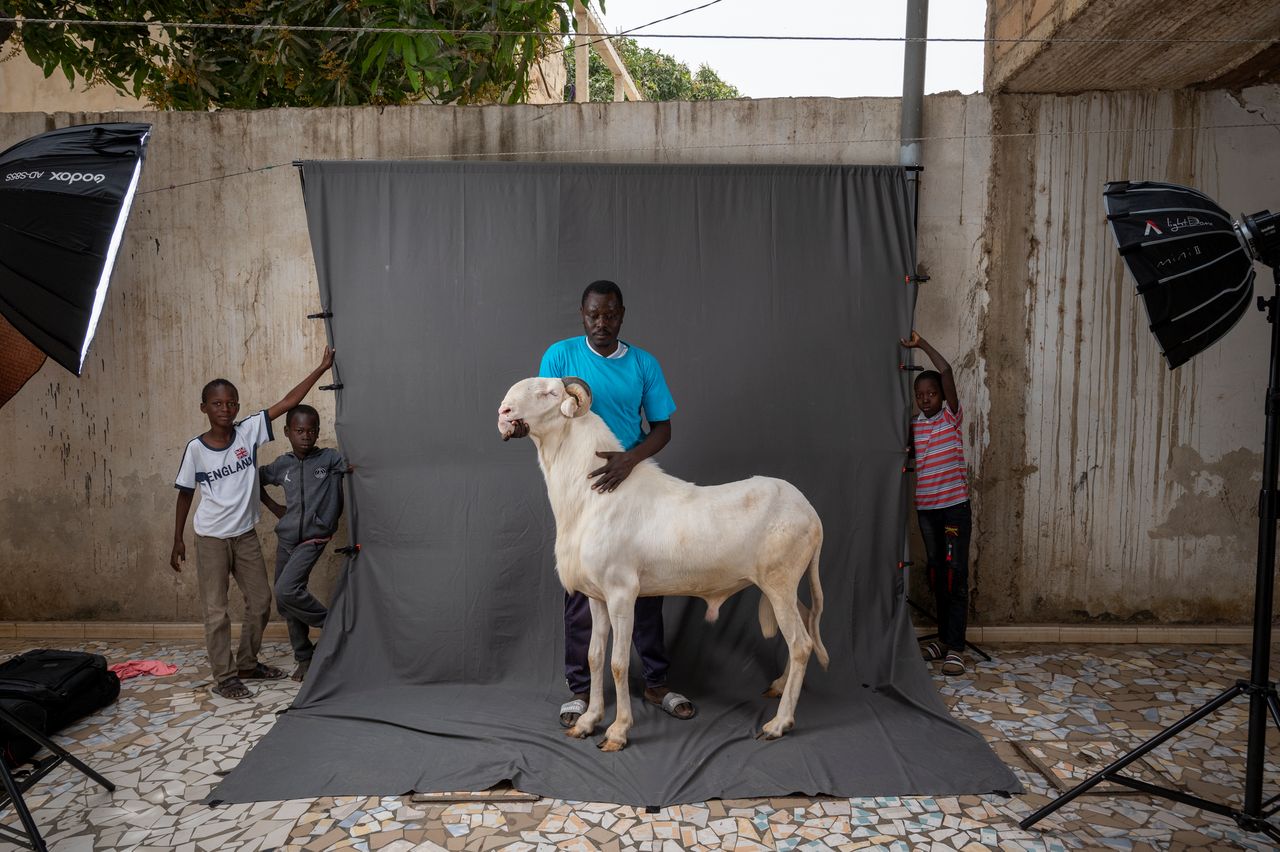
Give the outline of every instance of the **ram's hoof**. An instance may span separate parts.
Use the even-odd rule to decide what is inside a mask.
[[[771,740],[775,740],[781,737],[793,727],[793,723],[782,723],[775,719],[767,723],[763,726],[757,739]]]
[[[611,740],[606,738],[597,744],[599,749],[604,752],[618,752],[625,748],[627,742]]]
[[[581,729],[576,725],[565,731],[565,735],[573,738],[584,739],[588,737],[592,734],[593,730],[592,728]]]
[[[762,693],[763,697],[772,698],[780,698],[782,694],[781,690],[771,686]]]

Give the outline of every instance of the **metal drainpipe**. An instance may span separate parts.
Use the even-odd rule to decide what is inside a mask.
[[[927,43],[923,40],[927,37],[928,13],[928,0],[908,0],[907,6],[903,77],[902,105],[900,126],[901,130],[900,165],[911,168],[906,174],[913,204],[918,208],[919,174],[922,163],[922,120]],[[913,216],[918,218],[918,210],[913,209]]]
[[[908,0],[907,7],[904,59],[902,102],[900,126],[900,165],[907,169],[908,197],[912,206],[913,229],[918,226],[919,177],[922,163],[921,138],[926,49],[928,10],[928,0]],[[909,597],[911,572],[910,533],[904,522],[902,543],[903,577],[902,596],[907,605],[912,603]],[[903,487],[904,519],[910,518],[910,488]],[[906,364],[914,364],[913,351],[907,351],[904,360]],[[910,418],[910,395],[908,391],[906,416]],[[914,372],[907,372],[906,376],[915,376]],[[904,616],[910,621],[909,610]],[[918,271],[914,269],[909,272],[914,275]]]

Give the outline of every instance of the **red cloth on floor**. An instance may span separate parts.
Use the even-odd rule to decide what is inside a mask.
[[[133,660],[114,664],[108,666],[109,670],[115,673],[121,681],[134,677],[146,674],[158,676],[165,676],[173,674],[178,671],[178,667],[158,660]]]

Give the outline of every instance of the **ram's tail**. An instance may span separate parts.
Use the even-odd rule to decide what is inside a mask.
[[[819,573],[819,557],[821,549],[821,538],[816,546],[807,571],[810,585],[811,599],[812,606],[810,612],[807,626],[810,637],[813,642],[814,653],[825,670],[829,664],[829,656],[820,636],[819,625],[824,603]]]

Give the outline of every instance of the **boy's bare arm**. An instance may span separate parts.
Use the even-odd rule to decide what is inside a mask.
[[[322,375],[329,370],[333,363],[334,350],[326,346],[320,365],[282,399],[267,410],[269,419],[273,421],[301,402]]]
[[[260,500],[274,516],[278,519],[282,518],[285,512],[285,506],[276,502],[268,493],[265,489],[266,484],[262,479],[260,473],[259,484],[259,494]]]
[[[959,411],[958,395],[951,365],[930,343],[913,330],[909,340],[900,340],[903,346],[910,348],[919,348],[928,356],[941,376],[944,399],[953,412]]]
[[[170,565],[175,572],[181,572],[181,563],[185,561],[186,555],[184,536],[186,520],[193,500],[194,492],[179,490],[176,501],[175,524],[175,533],[173,547],[171,554]]]

